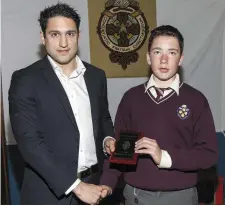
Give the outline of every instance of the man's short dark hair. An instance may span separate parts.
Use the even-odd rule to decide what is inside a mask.
[[[183,52],[184,44],[184,40],[182,35],[177,28],[174,27],[170,25],[164,25],[160,26],[152,30],[151,33],[148,44],[148,50],[150,53],[150,49],[152,45],[154,39],[159,36],[171,36],[177,38],[177,39],[179,43],[180,51],[181,55]]]
[[[76,10],[67,4],[63,3],[57,3],[57,4],[47,7],[43,10],[40,12],[40,16],[38,20],[43,33],[45,34],[46,29],[49,18],[60,16],[62,17],[66,17],[72,19],[76,24],[78,30],[79,30],[80,22],[80,17]]]

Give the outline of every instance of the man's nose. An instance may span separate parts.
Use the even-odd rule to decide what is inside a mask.
[[[68,41],[66,36],[64,35],[63,34],[60,38],[60,40],[59,45],[64,48],[68,46]]]

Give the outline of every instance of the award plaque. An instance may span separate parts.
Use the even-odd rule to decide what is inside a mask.
[[[113,163],[124,164],[129,164],[133,165],[137,163],[137,159],[138,155],[139,154],[135,153],[135,142],[141,138],[142,137],[141,133],[135,132],[121,132],[117,141],[116,144],[115,152],[111,154],[109,161],[109,162]]]

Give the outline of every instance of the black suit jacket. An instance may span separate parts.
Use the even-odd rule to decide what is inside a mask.
[[[25,68],[13,73],[9,93],[9,109],[12,129],[20,151],[26,164],[22,189],[21,194],[21,200],[23,204],[59,204],[57,203],[69,204],[71,195],[66,197],[64,193],[73,183],[77,178],[78,153],[79,149],[79,132],[73,112],[66,94],[47,57],[44,58]],[[90,100],[95,142],[99,169],[101,170],[103,163],[104,156],[102,147],[103,139],[107,136],[113,136],[113,126],[108,109],[106,74],[101,70],[87,63],[83,62],[86,68],[84,76]]]

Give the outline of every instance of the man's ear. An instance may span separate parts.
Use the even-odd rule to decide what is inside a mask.
[[[41,41],[44,46],[45,44],[45,37],[43,32],[41,30],[40,35]]]

